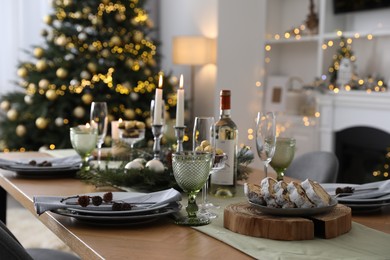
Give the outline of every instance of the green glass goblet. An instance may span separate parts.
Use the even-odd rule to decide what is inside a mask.
[[[181,153],[176,153],[172,155],[172,164],[174,177],[179,186],[188,194],[188,204],[186,208],[187,216],[175,221],[176,224],[190,226],[198,226],[210,224],[210,219],[206,216],[197,216],[198,208],[196,201],[196,197],[208,179],[212,164],[212,153],[183,152]]]
[[[296,143],[295,139],[286,137],[277,137],[276,142],[275,154],[274,155],[270,163],[271,167],[276,171],[277,175],[277,179],[278,181],[283,180],[285,171],[291,163],[294,157],[295,153],[295,145]]]
[[[82,160],[81,169],[85,171],[90,171],[89,158],[96,146],[98,138],[97,129],[92,127],[84,126],[79,126],[70,128],[70,138],[72,146],[79,155],[81,156]]]

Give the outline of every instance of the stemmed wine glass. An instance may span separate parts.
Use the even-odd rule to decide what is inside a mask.
[[[275,153],[272,160],[270,164],[277,174],[277,180],[279,181],[283,180],[285,171],[291,163],[294,157],[295,151],[295,146],[296,142],[294,138],[284,137],[277,137],[276,142],[276,148]]]
[[[269,164],[274,156],[276,144],[276,123],[275,114],[272,112],[258,112],[257,116],[256,127],[256,147],[259,158],[263,161],[264,165],[264,170],[266,178]]]
[[[196,152],[208,152],[212,154],[213,162],[215,157],[215,140],[214,136],[215,128],[214,123],[215,125],[214,117],[196,117],[195,119],[193,131],[193,150]],[[216,218],[218,214],[211,212],[207,210],[215,205],[208,201],[208,182],[207,180],[202,190],[202,204],[200,204],[200,209],[199,214],[207,216],[209,218]]]
[[[174,153],[172,156],[172,165],[174,177],[177,183],[188,195],[188,204],[186,208],[187,216],[181,218],[175,221],[176,224],[191,226],[195,226],[206,225],[210,223],[210,219],[207,216],[197,215],[198,209],[196,201],[196,197],[201,188],[202,188],[208,179],[212,163],[212,153],[199,153],[190,151],[192,152],[188,152]]]
[[[97,142],[98,154],[98,164],[100,167],[101,157],[101,148],[107,133],[108,115],[107,105],[106,102],[92,102],[91,107],[90,115],[91,125],[92,127],[97,129],[98,138]]]
[[[97,129],[91,127],[88,125],[81,127],[82,126],[74,127],[70,127],[70,138],[72,146],[78,154],[82,157],[82,161],[81,168],[83,170],[90,170],[89,162],[89,158],[92,152],[95,148],[97,143]]]

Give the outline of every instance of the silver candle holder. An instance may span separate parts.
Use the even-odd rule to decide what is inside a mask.
[[[153,147],[154,159],[160,160],[161,145],[160,145],[163,132],[163,125],[157,125],[153,124],[152,127],[152,131],[154,138],[154,143]]]
[[[183,140],[185,132],[185,126],[179,127],[180,126],[176,126],[174,127],[175,131],[175,135],[177,140],[177,145],[176,152],[179,153],[183,152],[184,151],[183,146]]]

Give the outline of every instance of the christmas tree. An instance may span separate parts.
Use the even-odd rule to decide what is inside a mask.
[[[145,8],[145,0],[53,0],[54,13],[46,16],[44,20],[48,27],[41,32],[45,43],[41,46],[33,46],[32,51],[27,51],[31,56],[31,60],[20,63],[17,72],[21,80],[17,83],[23,91],[8,93],[1,98],[0,106],[3,112],[0,119],[2,150],[36,150],[42,147],[55,148],[70,148],[69,127],[89,122],[90,104],[94,101],[107,101],[109,112],[109,121],[121,119],[132,119],[146,122],[148,127],[147,138],[151,138],[150,123],[150,102],[154,97],[155,89],[158,85],[159,74],[163,74],[159,69],[158,43],[154,36],[154,26]],[[163,90],[167,113],[172,114],[176,105],[176,96],[173,90],[174,78],[164,74]]]
[[[330,66],[328,70],[329,74],[329,79],[330,83],[335,84],[336,84],[338,74],[339,66],[340,68],[340,63],[343,58],[347,58],[351,60],[351,61],[355,61],[355,57],[354,57],[351,44],[343,37],[341,37],[340,40],[339,47],[340,47],[337,51],[333,56],[333,62],[331,66]]]

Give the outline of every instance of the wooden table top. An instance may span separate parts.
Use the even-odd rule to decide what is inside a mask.
[[[29,179],[17,177],[13,172],[0,170],[0,185],[51,230],[83,259],[119,259],[145,257],[156,259],[213,258],[240,259],[252,259],[249,256],[226,244],[204,234],[194,229],[173,224],[171,219],[165,218],[145,226],[131,226],[107,227],[87,225],[53,213],[45,213],[38,217],[35,212],[32,199],[36,195],[58,195],[63,196],[94,192],[98,191],[94,186],[85,184],[79,180],[71,178],[51,179]],[[372,228],[385,232],[390,234],[390,206],[369,215],[353,216],[353,220]],[[251,174],[253,180],[261,178],[262,174],[259,170]],[[23,153],[16,156],[30,156],[40,157],[36,153],[28,154]],[[15,156],[4,154],[0,157],[6,157]]]

